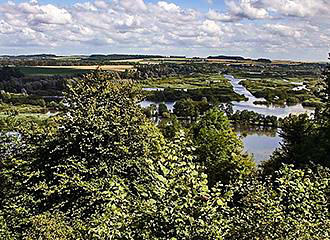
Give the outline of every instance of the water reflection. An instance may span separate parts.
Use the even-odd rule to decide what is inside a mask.
[[[263,127],[249,127],[235,126],[234,128],[236,132],[241,138],[244,144],[244,150],[251,155],[252,155],[257,164],[260,164],[263,160],[268,160],[271,155],[275,150],[275,149],[279,147],[282,140],[278,133],[278,129]]]
[[[244,146],[245,151],[253,156],[257,164],[261,164],[261,161],[269,159],[269,158],[276,148],[280,147],[280,144],[282,140],[277,132],[277,129],[264,127],[244,127],[244,128],[235,126],[235,130],[242,139]],[[241,110],[239,111],[247,110],[256,112],[260,114],[277,116],[278,117],[285,117],[291,114],[295,114],[306,113],[310,114],[314,112],[314,108],[305,108],[300,104],[292,106],[281,106],[273,105],[269,106],[263,105],[257,105],[253,103],[256,101],[264,101],[265,99],[261,98],[257,98],[252,95],[245,87],[239,84],[240,79],[236,79],[230,75],[224,75],[230,81],[233,86],[234,91],[248,98],[248,101],[242,102],[232,102],[234,111]],[[153,104],[159,105],[160,104],[150,101],[144,101],[139,104],[143,107],[147,107]],[[173,107],[176,102],[165,102],[169,110],[173,112]],[[300,83],[297,83],[296,86],[304,86]]]
[[[139,105],[144,108],[148,107],[153,104],[154,104],[158,107],[160,103],[155,102],[151,101],[143,100],[145,101],[140,102],[140,104]],[[173,107],[174,109],[175,102],[164,102],[167,107],[169,111],[173,112]]]
[[[230,75],[224,75],[231,83],[235,92],[248,98],[248,101],[242,102],[235,102],[237,101],[232,102],[234,111],[240,110],[239,111],[247,110],[256,112],[260,114],[277,116],[278,117],[285,117],[291,114],[298,114],[305,113],[310,114],[314,112],[314,108],[306,108],[301,105],[303,104],[298,104],[293,106],[289,106],[285,105],[284,106],[272,105],[268,106],[264,105],[257,105],[253,103],[256,101],[265,101],[265,98],[257,98],[250,93],[245,87],[238,83],[242,80],[237,79]]]

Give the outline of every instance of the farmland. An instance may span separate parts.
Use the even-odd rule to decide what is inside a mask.
[[[322,87],[321,75],[324,65],[316,63],[308,63],[284,61],[277,61],[245,59],[238,57],[233,59],[225,57],[216,58],[197,58],[149,56],[134,55],[130,56],[122,55],[92,55],[88,56],[43,56],[19,58],[6,58],[0,59],[0,63],[15,66],[18,72],[8,79],[0,82],[0,88],[8,94],[2,96],[3,104],[12,104],[12,111],[21,114],[28,114],[28,108],[31,114],[42,114],[49,109],[60,110],[63,92],[67,82],[81,77],[98,69],[112,73],[114,78],[131,79],[138,83],[144,90],[146,99],[157,102],[166,101],[176,101],[181,99],[190,98],[196,101],[200,101],[205,98],[210,102],[228,103],[234,101],[238,102],[247,100],[244,96],[236,93],[228,79],[223,76],[228,73],[241,80],[240,83],[256,97],[266,99],[257,104],[272,104],[289,105],[301,103],[306,106],[321,106],[320,97]],[[42,108],[42,110],[31,107],[17,109],[20,104],[25,104]],[[6,109],[11,107],[6,105]]]

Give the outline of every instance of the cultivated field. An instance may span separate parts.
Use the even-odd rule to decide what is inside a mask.
[[[99,68],[99,69],[113,71],[123,71],[131,69],[135,68],[133,67],[135,66],[127,65],[104,65],[100,66],[96,65],[93,65],[89,66],[37,66],[37,68],[41,68],[58,69],[68,69],[87,70],[95,70]]]

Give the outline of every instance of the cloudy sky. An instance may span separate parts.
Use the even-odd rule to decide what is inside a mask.
[[[92,0],[88,1],[48,0],[40,0],[6,1],[0,0],[0,54],[26,54],[41,53],[68,54],[114,53],[178,55],[195,56],[203,56],[224,54],[231,55],[241,55],[247,57],[268,57],[274,59],[287,59],[316,61],[327,61],[327,53],[330,49],[330,0],[174,0]]]

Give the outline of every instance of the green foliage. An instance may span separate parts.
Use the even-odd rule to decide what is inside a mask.
[[[69,106],[68,110],[57,119],[57,128],[35,130],[31,136],[26,132],[23,140],[15,147],[16,151],[5,157],[0,176],[3,180],[0,214],[3,220],[2,228],[15,239],[34,239],[38,236],[44,239],[106,239],[110,237],[117,239],[160,239],[181,238],[199,239],[204,237],[220,239],[225,233],[228,226],[218,210],[226,207],[226,200],[217,193],[211,193],[207,185],[207,177],[193,160],[189,141],[182,135],[172,143],[166,144],[157,130],[143,115],[137,105],[139,94],[130,82],[114,82],[105,75],[89,75],[86,80],[79,80],[70,86],[66,101]]]
[[[262,167],[265,175],[269,175],[280,169],[282,164],[292,164],[297,168],[313,167],[315,164],[330,168],[330,129],[329,118],[325,118],[325,111],[321,116],[314,120],[311,119],[308,115],[290,116],[286,118],[282,121],[280,135],[283,139],[281,147],[274,152],[270,160],[263,163]]]
[[[324,73],[324,92],[323,97],[324,107],[317,109],[316,114],[311,119],[308,115],[290,116],[283,120],[280,135],[283,139],[283,142],[281,148],[275,151],[269,161],[263,163],[263,170],[265,175],[272,174],[281,167],[282,164],[293,164],[297,168],[313,167],[315,165],[319,165],[330,168],[330,124],[329,81],[329,70],[327,69]]]
[[[210,109],[191,127],[191,137],[185,135],[175,117],[171,116],[162,122],[160,130],[144,116],[138,104],[141,99],[139,89],[130,81],[115,81],[112,75],[96,72],[83,79],[77,79],[70,83],[65,100],[67,106],[66,111],[57,116],[51,125],[41,126],[33,124],[19,130],[21,137],[14,140],[0,135],[0,239],[7,239],[165,239],[329,239],[329,168],[314,167],[311,171],[304,165],[298,170],[286,166],[265,180],[255,175],[255,166],[251,159],[242,154],[242,143],[233,131],[227,117],[218,109]],[[289,120],[285,131],[287,139],[284,158],[295,155],[301,140],[311,133],[317,132],[307,119],[301,118],[298,122]],[[194,102],[187,101],[196,113],[201,112]],[[295,131],[302,124],[304,131],[298,135]],[[198,103],[205,108],[210,106],[204,100]],[[328,121],[316,125],[326,128]],[[320,158],[328,150],[321,150]]]
[[[12,240],[13,238],[9,230],[5,220],[3,216],[0,215],[0,238],[4,240]]]
[[[70,223],[70,218],[66,217],[61,213],[54,212],[50,213],[51,212],[46,212],[36,216],[31,217],[30,222],[31,220],[31,227],[24,234],[24,239],[29,240],[39,239],[50,240],[74,239],[82,239],[83,237],[81,233],[80,233],[74,228],[75,226],[72,227]]]
[[[197,116],[197,110],[193,100],[189,98],[187,99],[183,99],[176,102],[174,106],[174,111],[173,109],[174,114],[180,117],[188,117],[192,118]]]
[[[250,158],[242,154],[242,143],[232,129],[229,121],[222,111],[216,108],[210,110],[193,125],[191,130],[194,142],[194,146],[196,147],[197,161],[198,162],[206,167],[206,172],[209,178],[209,182],[211,186],[220,181],[224,183],[227,183],[235,180],[242,176],[251,174],[254,170],[255,165]]]
[[[9,115],[1,116],[0,114],[0,130],[3,131],[18,131],[21,129],[34,129],[37,125],[41,127],[45,127],[51,125],[55,124],[54,123],[52,118],[49,118],[45,115],[31,114],[33,115],[19,115],[10,113]]]
[[[59,76],[57,75],[68,76],[77,75],[89,73],[91,71],[89,70],[75,69],[74,66],[71,68],[55,68],[39,67],[34,67],[28,66],[30,67],[19,67],[19,70],[28,76]]]
[[[211,108],[211,104],[209,104],[207,100],[204,96],[201,101],[195,101],[189,98],[179,100],[175,103],[173,111],[176,116],[181,117],[193,119],[194,117],[195,119],[200,115],[202,115]]]
[[[111,180],[114,174],[127,178],[131,178],[139,174],[138,162],[144,157],[156,152],[163,141],[155,126],[148,122],[137,105],[139,98],[138,90],[129,82],[113,82],[107,75],[96,73],[84,79],[77,80],[70,86],[66,101],[69,106],[68,110],[60,116],[57,122],[57,128],[39,133],[35,132],[25,136],[22,150],[11,156],[4,162],[5,170],[0,174],[9,181],[2,204],[2,210],[4,214],[10,216],[10,227],[20,234],[24,230],[23,225],[33,216],[56,210],[73,219],[85,219],[99,208],[103,209],[108,197],[106,193],[112,189]],[[14,203],[11,199],[17,199]]]
[[[45,105],[45,101],[41,97],[35,96],[29,96],[25,94],[16,94],[4,92],[1,92],[0,94],[0,98],[3,103],[6,103],[14,105],[22,105],[26,104],[44,107]]]
[[[162,133],[165,138],[169,139],[173,139],[179,131],[183,128],[181,124],[175,115],[172,114],[165,118],[164,118],[159,122],[158,127]]]
[[[229,115],[230,120],[233,120],[235,123],[239,123],[243,125],[250,125],[269,126],[276,127],[279,125],[278,118],[275,116],[268,116],[251,111],[245,110],[241,111],[237,110],[235,113],[230,114],[226,113]]]
[[[14,77],[16,78],[23,77],[24,75],[18,68],[8,67],[5,66],[0,69],[0,77],[1,81],[8,81],[12,78]]]
[[[189,98],[193,99],[195,101],[200,101],[205,97],[209,98],[213,102],[222,102],[241,101],[245,100],[245,97],[234,92],[232,87],[219,88],[215,87],[202,88],[186,89],[188,90],[181,89],[165,88],[164,91],[157,91],[147,92],[148,94],[146,99],[150,101],[160,102],[161,101],[176,101]]]
[[[165,114],[170,112],[169,111],[165,103],[164,104],[163,102],[159,104],[158,109],[158,115],[164,117],[164,115],[167,115]]]
[[[329,239],[330,235],[329,200],[329,187],[330,173],[329,169],[324,169],[320,168],[315,172],[309,169],[301,170],[295,170],[290,166],[286,165],[277,172],[274,180],[268,179],[264,181],[256,178],[252,178],[238,184],[233,188],[235,203],[232,214],[231,222],[233,227],[227,239],[290,239],[294,240],[299,239]]]
[[[227,220],[222,215],[222,210],[226,212],[226,199],[218,194],[210,192],[207,186],[207,176],[201,172],[198,166],[194,164],[189,144],[186,139],[182,134],[175,138],[174,143],[168,143],[162,150],[162,154],[157,158],[150,158],[145,160],[142,169],[144,170],[135,180],[130,183],[134,189],[123,198],[123,202],[118,203],[115,205],[108,205],[107,211],[101,218],[97,218],[96,229],[93,230],[98,238],[103,239],[107,238],[109,229],[117,228],[117,230],[111,230],[113,238],[119,239],[221,239],[225,234],[228,228]],[[115,213],[120,216],[116,218]],[[119,226],[114,226],[117,222]]]

